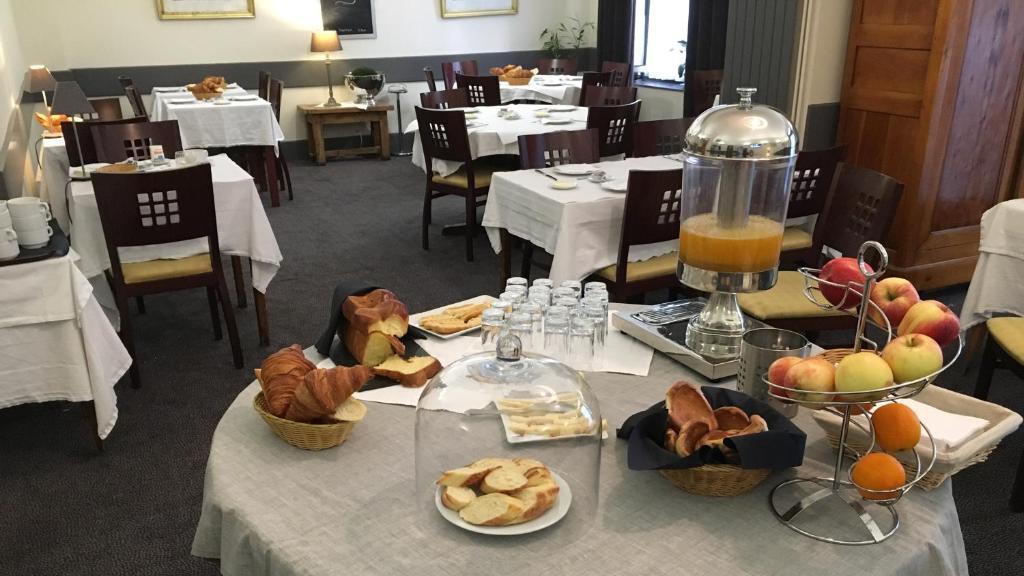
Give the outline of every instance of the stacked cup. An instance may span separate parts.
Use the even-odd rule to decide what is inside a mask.
[[[8,200],[6,204],[17,236],[17,242],[22,246],[29,249],[40,248],[48,244],[53,231],[48,223],[52,216],[49,205],[38,198],[32,197],[22,197]]]
[[[5,201],[0,200],[0,260],[8,260],[14,258],[19,255],[20,251],[18,243],[18,237],[13,228],[10,212]]]

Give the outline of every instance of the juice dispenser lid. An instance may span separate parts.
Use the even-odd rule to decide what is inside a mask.
[[[755,160],[771,160],[795,157],[798,152],[798,135],[792,123],[778,110],[770,106],[753,104],[751,99],[757,88],[737,87],[740,98],[739,104],[719,106],[707,110],[697,117],[686,132],[684,150],[687,154],[704,157]]]

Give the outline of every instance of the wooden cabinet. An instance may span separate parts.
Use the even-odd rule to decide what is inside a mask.
[[[1005,199],[1021,196],[1021,162],[1024,104],[1024,0],[855,0],[852,11],[837,140],[848,145],[847,161],[877,170],[904,181],[906,188],[885,246],[890,249],[890,274],[908,278],[920,288],[934,288],[970,281],[977,256],[980,217],[986,209]]]

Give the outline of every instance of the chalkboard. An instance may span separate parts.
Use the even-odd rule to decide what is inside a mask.
[[[348,39],[376,38],[375,23],[375,17],[373,7],[373,0],[321,0],[322,17],[324,30],[336,30],[339,36]]]

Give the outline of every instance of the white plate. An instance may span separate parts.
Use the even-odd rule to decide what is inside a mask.
[[[476,120],[468,120],[466,123],[467,128],[475,128],[485,126],[488,124],[482,121]]]
[[[481,295],[476,297],[443,306],[430,310],[410,315],[409,318],[409,323],[425,333],[429,334],[438,338],[446,340],[477,330],[480,326],[475,326],[462,331],[451,334],[440,334],[427,329],[420,326],[420,320],[424,317],[442,313],[445,309],[484,301],[491,302],[495,300],[493,296]]]
[[[230,101],[226,100],[214,100],[213,103],[215,105],[219,105],[221,106],[226,105],[230,105],[231,103]]]
[[[549,183],[549,187],[556,190],[570,190],[576,188],[578,184],[574,178],[573,180],[559,180],[553,181]]]
[[[552,168],[555,173],[573,176],[583,176],[591,173],[595,171],[595,167],[588,164],[565,164],[561,165],[557,165]]]
[[[582,436],[591,436],[591,434],[578,434],[557,436],[541,435],[536,434],[526,435],[521,435],[512,431],[511,426],[511,422],[507,414],[502,413],[501,418],[505,432],[507,441],[511,444],[529,443],[536,442],[547,442],[570,438],[574,438]]]
[[[571,118],[563,117],[549,117],[542,120],[542,124],[547,125],[560,125],[569,124],[575,121]]]
[[[555,112],[566,112],[575,110],[578,107],[571,105],[555,105],[550,108],[550,111]]]
[[[192,104],[198,101],[194,98],[190,99],[181,98],[183,99],[175,99],[169,100],[169,104]]]
[[[256,95],[246,94],[248,95],[241,95],[230,97],[229,100],[236,101],[242,101],[240,102],[249,101],[254,101],[260,98]]]
[[[435,504],[442,517],[453,524],[465,530],[482,534],[505,536],[528,534],[548,527],[558,522],[567,514],[572,502],[572,495],[569,486],[561,476],[552,470],[551,474],[554,481],[559,487],[559,493],[554,506],[538,517],[525,523],[506,526],[480,526],[468,523],[461,519],[459,513],[444,506],[441,500],[441,492],[444,487],[438,486],[435,495]]]
[[[180,92],[186,89],[182,87],[156,87],[152,90],[157,93],[171,93]]]
[[[600,185],[603,189],[613,192],[624,193],[627,191],[627,180],[610,180],[605,182]]]

